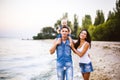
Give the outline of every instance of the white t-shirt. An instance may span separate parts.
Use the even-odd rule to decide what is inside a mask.
[[[82,63],[87,63],[91,62],[90,57],[89,59],[88,53],[89,49],[88,49],[85,54],[81,57],[80,58],[79,62]],[[81,48],[77,48],[78,51],[81,52],[82,52],[82,51],[84,47],[87,42],[85,42],[82,46]]]

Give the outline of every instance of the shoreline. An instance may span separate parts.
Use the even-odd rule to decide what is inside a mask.
[[[91,59],[93,66],[94,71],[92,72],[91,72],[90,76],[90,80],[120,80],[120,75],[119,77],[120,69],[120,42],[104,41],[92,41],[91,44],[91,49],[89,51]],[[74,73],[75,78],[82,78],[81,76],[80,69],[78,65],[79,61],[79,57],[73,53],[73,63],[74,69],[75,75]],[[46,40],[45,42],[51,43],[54,41],[52,40]]]

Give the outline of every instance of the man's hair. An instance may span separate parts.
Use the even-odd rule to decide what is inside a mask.
[[[68,32],[71,30],[66,26],[63,26],[62,29],[65,28],[69,31]]]

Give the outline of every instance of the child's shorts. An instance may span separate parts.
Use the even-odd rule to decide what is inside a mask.
[[[93,67],[91,62],[89,63],[79,63],[80,68],[82,73],[92,72],[93,71]]]

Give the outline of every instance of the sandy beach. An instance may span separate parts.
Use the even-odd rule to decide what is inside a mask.
[[[90,79],[91,80],[120,80],[120,42],[116,42],[102,41],[92,41],[91,46],[91,47],[90,51],[89,51],[93,66],[94,70],[91,74]],[[80,70],[78,65],[79,61],[79,57],[75,54],[73,54],[74,69],[74,73],[75,79],[76,80],[81,77]],[[53,42],[51,39],[50,42]]]
[[[92,41],[92,46],[90,50],[91,59],[93,64],[94,70],[91,74],[90,79],[91,80],[120,80],[120,42],[108,42],[96,41]],[[75,70],[79,70],[78,66],[77,68],[78,62],[77,63],[78,59],[78,57],[77,56],[73,56],[73,58],[75,65]]]
[[[120,80],[120,42],[113,42],[97,41],[92,41],[91,46],[92,44],[90,51],[89,51],[93,66],[94,70],[91,74],[90,79],[91,80]],[[76,80],[81,77],[80,70],[78,65],[79,61],[79,57],[75,54],[73,54],[74,69],[74,73],[75,79]],[[51,43],[51,40],[50,41]]]
[[[92,47],[90,51],[91,55],[92,63],[93,61],[94,71],[91,75],[91,80],[120,80],[120,42],[96,42],[98,41],[94,42],[96,41],[92,42]]]

